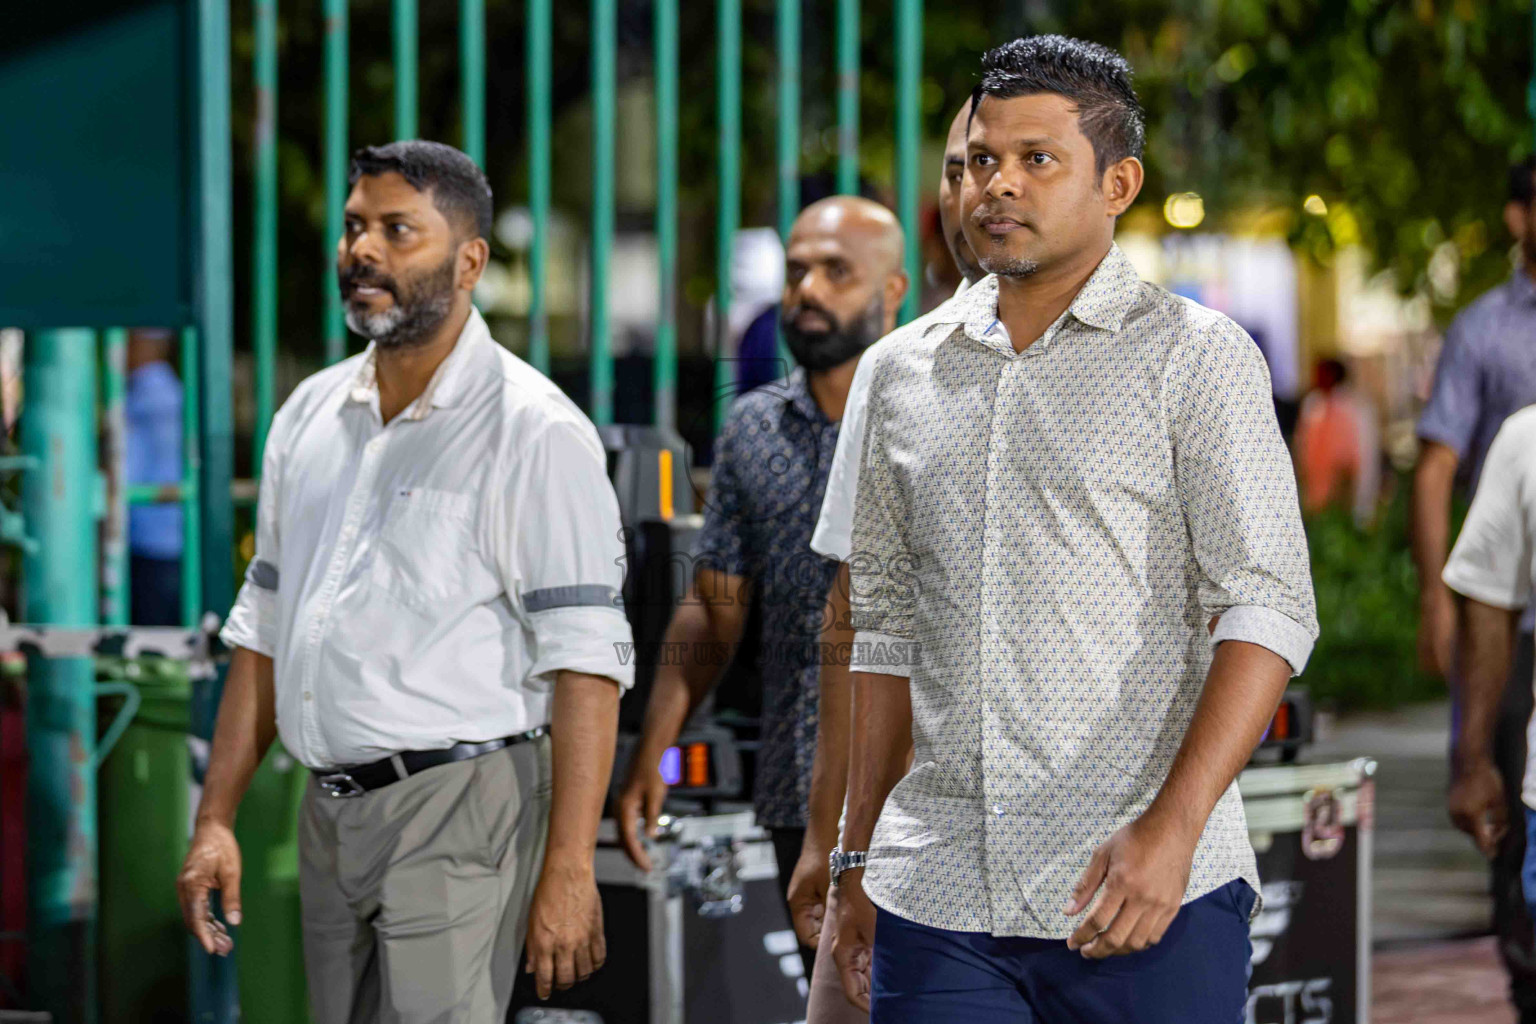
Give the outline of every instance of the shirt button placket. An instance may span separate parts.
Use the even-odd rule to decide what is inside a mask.
[[[326,764],[333,763],[329,747],[320,728],[313,693],[316,687],[319,664],[319,649],[327,628],[340,582],[351,559],[361,520],[371,495],[385,438],[381,432],[365,444],[359,471],[347,500],[346,510],[336,546],[323,579],[317,613],[311,623],[309,636],[308,669],[302,711],[306,735],[312,746],[314,757]]]
[[[978,669],[980,697],[981,796],[989,811],[985,831],[986,865],[1005,863],[1007,794],[1001,772],[993,773],[993,753],[997,744],[993,694],[1004,661],[998,642],[1003,581],[998,577],[996,552],[1008,541],[1000,525],[999,503],[1007,499],[1002,482],[1008,456],[1005,412],[1014,403],[1014,382],[1018,356],[1007,356],[1000,361],[989,438],[983,516],[981,611],[982,637]],[[1005,920],[1007,902],[1001,890],[1011,876],[1006,867],[998,875],[999,887],[993,889],[991,868],[986,872],[989,916],[995,925]]]

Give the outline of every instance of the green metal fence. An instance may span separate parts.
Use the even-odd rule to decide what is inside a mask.
[[[614,385],[609,268],[614,238],[615,194],[614,169],[618,0],[590,0],[593,186],[588,307],[589,413],[597,424],[612,422]],[[678,267],[678,0],[654,0],[653,50],[657,135],[655,220],[661,303],[655,338],[655,421],[676,423]],[[254,68],[257,96],[254,166],[253,335],[257,388],[257,455],[272,415],[276,350],[276,205],[277,0],[255,0]],[[549,372],[548,280],[551,200],[552,0],[525,0],[528,167],[527,207],[532,221],[528,361]],[[717,113],[715,260],[717,331],[729,321],[732,243],[741,221],[742,81],[742,1],[716,0]],[[347,0],[324,0],[324,155],[326,263],[342,230],[342,210],[347,192],[349,35]],[[776,7],[776,135],[777,227],[785,237],[800,206],[802,0],[779,0]],[[910,238],[917,238],[923,0],[894,0],[898,212]],[[835,0],[838,191],[856,192],[859,181],[860,0]],[[460,145],[478,162],[485,160],[485,75],[484,0],[461,0],[459,43],[462,123]],[[418,0],[391,0],[395,135],[407,139],[418,132]],[[325,357],[330,363],[346,355],[346,338],[340,300],[329,276],[323,280]],[[717,423],[729,402],[733,368],[716,338]],[[910,245],[906,270],[917,281],[919,247]],[[915,314],[919,289],[913,287],[903,307],[904,319]]]
[[[38,543],[28,558],[28,621],[75,625],[128,623],[126,512],[131,504],[176,503],[184,510],[183,621],[193,626],[206,610],[223,613],[233,599],[233,504],[229,496],[235,448],[231,404],[233,275],[230,117],[253,117],[251,168],[250,326],[255,381],[254,471],[258,474],[278,394],[279,21],[283,0],[252,0],[254,110],[231,112],[228,7],[219,0],[187,0],[196,41],[194,124],[197,158],[191,171],[196,232],[194,325],[179,330],[185,443],[182,478],[175,485],[126,486],[123,463],[126,329],[38,331],[27,344],[29,454],[42,465],[63,436],[76,492],[44,495],[41,472],[29,474],[26,506]],[[58,742],[91,743],[95,730],[90,664],[78,659],[35,664],[32,709],[69,726],[30,734],[36,769],[32,791],[38,954],[54,966],[83,957],[53,987],[63,1019],[94,1020],[89,983],[93,952],[94,846],[93,780]],[[778,0],[775,12],[775,125],[743,125],[743,0],[715,0],[716,119],[714,289],[716,423],[731,399],[734,368],[727,347],[734,240],[742,219],[743,130],[774,134],[778,230],[785,237],[800,207],[803,0]],[[593,195],[589,253],[587,410],[598,425],[613,421],[615,387],[609,269],[615,237],[615,152],[619,0],[590,0]],[[676,426],[678,393],[680,0],[652,0],[656,131],[655,228],[659,303],[652,382],[656,423]],[[546,373],[550,368],[549,305],[554,34],[552,0],[526,0],[524,61],[531,245],[528,361]],[[323,262],[329,266],[342,231],[349,156],[349,2],[323,0]],[[907,270],[917,282],[922,0],[893,0],[897,103],[896,174],[899,215],[908,234]],[[835,0],[837,187],[847,194],[859,188],[861,6],[858,0]],[[483,166],[486,159],[486,0],[459,0],[460,146]],[[419,0],[391,0],[394,135],[406,139],[418,134]],[[234,1021],[237,1012],[227,969],[206,966],[192,973],[193,1020]],[[95,418],[97,380],[108,425],[108,529],[100,552],[78,540],[94,533]],[[323,350],[329,364],[348,351],[342,307],[332,276],[321,279]],[[194,696],[194,714],[206,734],[217,687]],[[915,285],[902,311],[905,318],[916,312]]]

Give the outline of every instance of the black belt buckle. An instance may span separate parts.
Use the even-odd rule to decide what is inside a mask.
[[[367,790],[345,771],[340,771],[319,776],[317,780],[320,787],[326,791],[332,798],[349,798],[363,795]]]

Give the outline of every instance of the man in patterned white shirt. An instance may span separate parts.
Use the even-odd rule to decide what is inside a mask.
[[[1141,281],[1113,241],[1114,224],[1141,189],[1144,122],[1123,57],[1097,45],[1052,36],[1018,40],[987,53],[973,103],[962,205],[967,237],[989,275],[938,316],[902,328],[875,355],[852,541],[854,717],[844,855],[868,853],[840,872],[835,957],[852,1001],[870,1005],[873,1024],[937,1020],[1231,1023],[1242,1015],[1258,879],[1235,777],[1261,735],[1290,676],[1303,668],[1318,631],[1292,467],[1274,417],[1267,368],[1254,342],[1227,318]],[[910,772],[900,768],[909,732],[916,751]]]

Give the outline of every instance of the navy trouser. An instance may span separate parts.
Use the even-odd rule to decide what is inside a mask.
[[[1236,880],[1182,907],[1158,944],[1142,952],[1090,961],[1061,940],[996,936],[929,928],[879,909],[872,966],[871,1024],[932,1024],[955,1021],[980,1024],[1243,1024],[1251,953],[1248,918],[1256,897],[1246,882]]]

